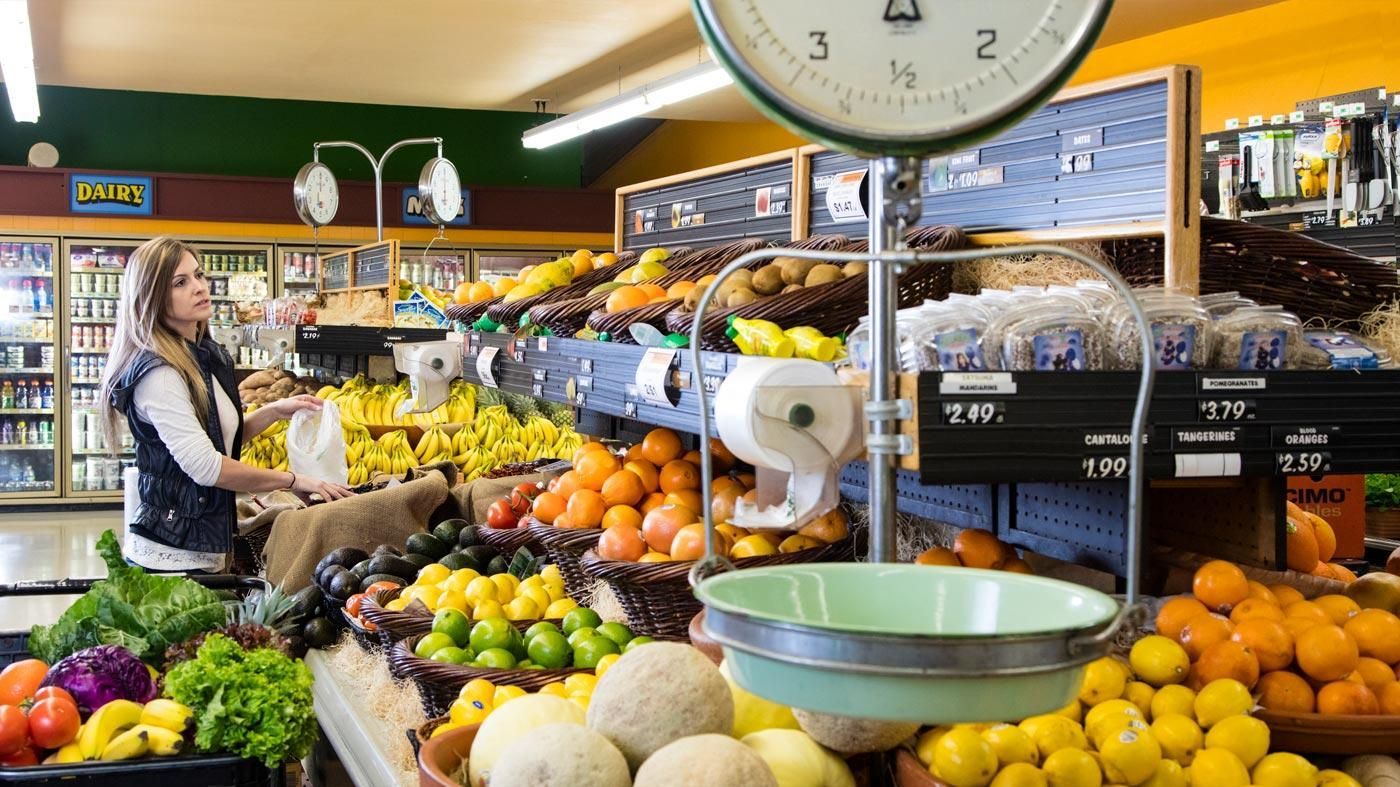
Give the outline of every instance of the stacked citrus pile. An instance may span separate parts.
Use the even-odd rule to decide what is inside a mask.
[[[546,565],[539,574],[521,579],[507,572],[486,576],[470,568],[453,570],[438,562],[421,568],[413,584],[403,589],[399,597],[388,602],[385,609],[400,611],[416,600],[435,613],[447,609],[455,610],[474,620],[501,618],[511,621],[542,619],[559,619],[578,606],[578,602],[567,596],[557,566]]]
[[[1400,714],[1400,616],[1373,604],[1389,602],[1366,593],[1373,583],[1366,578],[1348,586],[1348,595],[1324,595],[1307,601],[1298,590],[1286,585],[1265,586],[1249,579],[1234,564],[1216,560],[1199,567],[1193,578],[1192,593],[1171,599],[1163,605],[1155,621],[1159,636],[1149,639],[1180,646],[1175,659],[1188,685],[1198,686],[1219,678],[1231,678],[1258,692],[1261,706],[1276,711],[1330,714]]]
[[[1305,511],[1290,501],[1286,503],[1286,533],[1287,567],[1293,570],[1347,583],[1354,582],[1358,577],[1348,569],[1337,563],[1330,562],[1334,556],[1337,544],[1335,533],[1328,522],[1315,514]]]
[[[525,696],[528,692],[516,686],[506,685],[498,686],[487,680],[479,678],[470,681],[461,689],[459,696],[450,707],[448,721],[433,730],[432,738],[457,727],[480,723],[507,702]],[[586,711],[598,679],[620,658],[620,654],[611,654],[600,660],[593,674],[581,672],[570,675],[564,680],[550,683],[540,688],[536,693],[556,696],[570,701]]]
[[[944,547],[932,547],[915,558],[915,564],[989,569],[1028,574],[1034,573],[1028,563],[1018,555],[1013,547],[986,531],[968,528],[959,532],[951,549]]]

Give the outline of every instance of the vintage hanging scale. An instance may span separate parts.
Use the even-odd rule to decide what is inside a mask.
[[[338,183],[330,168],[316,159],[304,165],[298,172],[294,180],[294,205],[299,218],[309,226],[318,229],[329,224],[334,218],[339,206],[339,196]]]
[[[1063,707],[1077,692],[1085,664],[1106,652],[1110,641],[1136,608],[1136,560],[1130,559],[1128,605],[1074,584],[998,572],[894,565],[895,459],[909,447],[895,420],[910,416],[894,393],[896,285],[899,267],[1053,247],[914,254],[904,250],[904,234],[919,219],[922,157],[966,147],[1012,125],[1052,97],[1093,45],[1110,11],[1111,0],[851,0],[818,4],[803,0],[692,0],[697,23],[719,62],[760,111],[798,134],[870,160],[870,254],[836,254],[783,249],[752,252],[728,264],[697,306],[691,345],[697,369],[703,309],[728,273],[779,254],[828,261],[869,259],[872,354],[869,400],[864,406],[870,469],[871,563],[782,566],[716,573],[728,563],[711,550],[692,573],[697,595],[706,605],[704,631],[722,645],[735,680],[753,692],[785,704],[830,713],[933,723],[1014,719]],[[782,459],[784,446],[804,444],[840,463],[847,448],[812,426],[825,418],[859,418],[822,388],[823,371],[811,371],[808,386],[764,383],[785,377],[776,367],[740,375],[746,365],[816,364],[808,361],[744,358],[733,376],[735,385],[758,387],[739,393],[719,389],[719,400],[754,402],[749,420],[763,422],[745,459],[797,475],[812,470]],[[1137,550],[1141,440],[1133,440],[1134,465],[1130,484],[1128,552]],[[1125,282],[1105,265],[1069,250],[1052,249],[1094,268],[1124,293],[1145,337],[1151,333]],[[1143,338],[1144,366],[1133,430],[1143,433],[1152,380],[1151,339]],[[711,457],[703,456],[705,511],[710,511]],[[701,449],[708,447],[710,423],[701,418]]]
[[[456,219],[463,203],[460,179],[456,167],[447,159],[439,155],[426,163],[421,171],[418,184],[418,192],[424,216],[434,224],[445,225]]]

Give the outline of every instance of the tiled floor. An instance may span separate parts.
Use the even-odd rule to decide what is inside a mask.
[[[0,583],[9,583],[23,580],[100,577],[105,575],[105,567],[95,551],[95,543],[105,529],[112,528],[121,536],[121,510],[114,509],[95,511],[15,513],[0,514]],[[74,600],[72,596],[28,596],[0,599],[0,632],[26,629],[37,623],[50,623]]]

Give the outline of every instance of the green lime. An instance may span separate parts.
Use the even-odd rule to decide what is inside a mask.
[[[439,650],[456,644],[452,637],[444,633],[433,632],[422,637],[414,647],[414,653],[417,657],[427,659]]]
[[[430,656],[430,660],[446,663],[455,664],[468,664],[471,660],[469,651],[453,646],[449,646],[440,649]]]
[[[513,637],[519,636],[517,631],[505,618],[490,618],[478,622],[472,627],[469,639],[471,647],[479,654],[492,648],[509,649],[513,642]]]
[[[580,643],[599,635],[596,629],[591,627],[586,627],[577,629],[568,636],[568,642],[570,646],[576,649]]]
[[[606,655],[620,653],[621,649],[615,641],[603,636],[595,636],[575,646],[573,664],[577,668],[592,669],[596,668],[599,661]]]
[[[625,625],[615,622],[608,622],[597,626],[597,633],[615,642],[619,647],[626,646],[633,638],[633,634]]]
[[[654,638],[647,636],[640,636],[632,638],[624,647],[623,652],[626,653],[630,652],[636,647],[653,642]]]
[[[510,633],[510,643],[507,647],[516,657],[519,661],[525,659],[527,655],[527,642],[519,630],[512,625]]]
[[[510,669],[517,666],[517,660],[511,652],[502,648],[490,648],[479,652],[474,664],[481,667],[503,669]]]
[[[552,621],[539,621],[528,628],[524,633],[524,640],[527,645],[537,635],[543,632],[559,632],[558,628]]]
[[[464,613],[456,609],[445,608],[438,611],[433,620],[432,631],[448,635],[458,647],[466,647],[470,640],[471,622]]]
[[[518,669],[531,669],[535,667],[535,663],[528,659],[521,661],[517,662],[516,667]]]
[[[582,628],[595,628],[602,623],[601,617],[594,610],[584,607],[577,607],[567,612],[562,620],[562,628],[564,633],[571,636],[576,631]]]
[[[546,631],[538,634],[530,640],[527,649],[530,660],[546,668],[553,669],[563,668],[568,665],[572,650],[568,641],[563,634],[557,631]]]

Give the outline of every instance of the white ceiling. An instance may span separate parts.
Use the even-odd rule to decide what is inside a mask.
[[[99,88],[401,105],[533,111],[532,98],[548,98],[550,112],[571,112],[698,62],[704,53],[686,0],[359,0],[29,0],[39,83]],[[1279,0],[1118,0],[1101,45],[1272,3]],[[731,87],[657,113],[663,117],[717,120],[760,120],[759,116]]]

